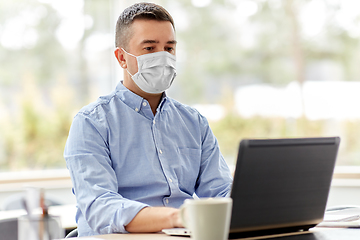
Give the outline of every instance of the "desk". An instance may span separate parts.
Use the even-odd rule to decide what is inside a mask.
[[[331,228],[333,229],[327,228],[316,228],[311,230],[311,233],[303,234],[273,238],[266,238],[262,237],[258,238],[246,238],[246,240],[265,239],[288,240],[360,240],[360,229],[343,229],[339,228],[337,229]],[[102,240],[100,239],[107,240],[186,240],[190,238],[182,237],[168,236],[162,233],[155,233],[153,234],[112,234],[78,238],[80,240],[82,239],[87,240],[93,239]]]

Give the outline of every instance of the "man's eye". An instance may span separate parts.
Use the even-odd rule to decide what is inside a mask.
[[[145,50],[151,51],[152,49],[153,51],[153,47],[145,47]]]
[[[174,50],[174,48],[170,47],[165,49],[167,50],[166,51],[170,52]]]

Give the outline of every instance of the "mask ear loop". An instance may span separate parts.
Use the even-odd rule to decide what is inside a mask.
[[[128,70],[127,68],[126,70],[131,77],[132,79],[133,77],[133,76]]]
[[[136,58],[138,57],[134,55],[130,53],[129,53],[123,48],[121,48],[125,53]]]
[[[137,56],[133,55],[134,54],[129,53],[123,48],[121,48],[125,53],[136,58],[137,60]],[[127,68],[126,69],[126,70],[131,77],[135,76],[133,75],[129,72]]]

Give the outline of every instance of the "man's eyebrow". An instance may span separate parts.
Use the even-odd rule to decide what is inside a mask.
[[[151,40],[145,39],[147,40],[143,40],[141,43],[143,44],[154,43],[159,43],[159,41],[155,40]]]
[[[159,42],[158,40],[154,40],[146,39],[142,41],[141,44],[146,44],[159,43]],[[175,40],[171,40],[166,42],[168,43],[166,44],[177,44],[177,41]]]
[[[168,41],[167,44],[177,44],[177,41],[175,40],[170,40],[172,41]]]

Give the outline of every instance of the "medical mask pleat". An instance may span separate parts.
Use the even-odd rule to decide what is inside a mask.
[[[158,58],[152,58],[144,60],[143,64],[145,64],[141,67],[145,68],[149,68],[157,66],[171,67],[175,68],[174,63],[176,61],[171,58],[167,57],[166,58],[162,56],[158,56]]]

